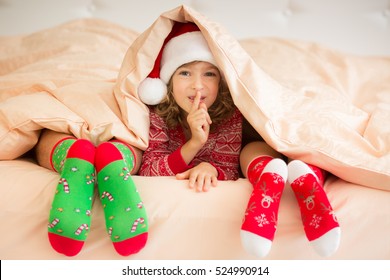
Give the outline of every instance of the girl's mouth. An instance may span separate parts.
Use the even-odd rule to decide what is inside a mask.
[[[193,102],[195,98],[195,96],[189,96],[191,97],[187,97],[189,98],[191,102]],[[200,99],[201,102],[205,100],[207,98],[202,96]]]

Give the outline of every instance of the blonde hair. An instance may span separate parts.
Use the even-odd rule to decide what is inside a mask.
[[[222,77],[221,77],[217,96],[216,100],[208,110],[212,123],[210,128],[211,132],[215,130],[217,126],[227,119],[233,114],[235,106],[233,101],[228,87],[226,83]],[[163,118],[169,128],[174,128],[179,125],[183,125],[184,121],[182,118],[182,109],[178,105],[175,100],[173,96],[173,86],[172,77],[171,77],[168,84],[167,89],[167,95],[165,99],[160,103],[156,107],[155,111],[159,116]]]

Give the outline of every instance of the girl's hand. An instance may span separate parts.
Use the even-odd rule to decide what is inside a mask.
[[[188,114],[187,118],[187,122],[190,128],[191,132],[191,137],[190,141],[191,141],[197,146],[203,146],[207,142],[209,134],[211,122],[211,119],[208,113],[207,107],[205,103],[200,102],[201,98],[201,92],[197,90],[192,107]]]
[[[176,174],[176,179],[182,180],[189,179],[189,185],[190,189],[195,188],[195,190],[199,192],[203,191],[206,192],[212,187],[216,187],[218,182],[217,175],[218,177],[218,172],[214,166],[207,162],[203,162],[193,168],[181,173]]]

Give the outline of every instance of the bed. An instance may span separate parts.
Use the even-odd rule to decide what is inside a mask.
[[[339,250],[327,259],[369,259],[390,260],[390,3],[386,1],[310,1],[306,0],[274,1],[183,1],[128,3],[132,1],[29,1],[0,1],[0,116],[0,213],[2,228],[0,235],[0,259],[5,260],[34,260],[69,259],[52,250],[47,238],[48,213],[59,175],[38,165],[32,151],[43,129],[65,132],[89,139],[96,144],[116,136],[143,149],[147,147],[148,131],[147,109],[138,98],[135,87],[150,72],[157,49],[145,47],[147,40],[160,44],[156,34],[169,32],[172,21],[191,20],[200,27],[228,80],[236,105],[265,141],[286,156],[318,165],[330,172],[325,188],[341,226],[342,235]],[[240,242],[240,227],[252,186],[244,177],[234,181],[223,181],[208,193],[196,193],[187,188],[186,182],[170,177],[143,177],[135,175],[134,179],[146,207],[149,220],[149,238],[144,250],[125,258],[115,252],[106,232],[102,207],[96,196],[94,200],[91,231],[82,252],[71,259],[194,260],[252,260],[256,258],[244,251]],[[290,188],[286,186],[281,201],[278,227],[272,248],[266,260],[296,260],[323,259],[313,251],[305,237],[297,204]],[[134,57],[134,49],[141,53]]]

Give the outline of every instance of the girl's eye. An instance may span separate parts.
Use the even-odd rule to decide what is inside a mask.
[[[216,73],[209,71],[211,72],[207,72],[206,71],[205,76],[213,77],[216,76]]]
[[[185,76],[189,76],[190,74],[190,72],[185,70],[183,70],[179,72],[179,75]]]

